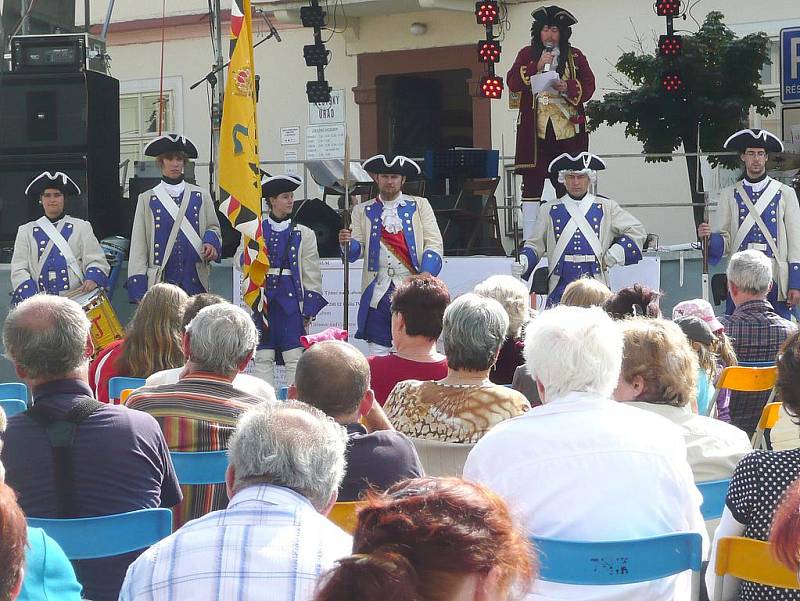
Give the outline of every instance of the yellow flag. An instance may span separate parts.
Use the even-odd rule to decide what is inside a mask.
[[[236,0],[232,0],[231,13],[232,42],[234,46],[228,70],[220,135],[219,177],[220,187],[231,196],[219,208],[228,218],[236,230],[242,233],[244,242],[243,265],[243,301],[256,312],[265,312],[263,300],[263,286],[269,263],[263,236],[261,213],[261,178],[259,168],[258,141],[256,114],[255,79],[250,0],[241,0],[241,9]]]

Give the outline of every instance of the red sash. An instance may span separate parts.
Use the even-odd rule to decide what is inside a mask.
[[[396,233],[389,233],[386,229],[382,227],[381,236],[381,240],[386,245],[389,250],[398,260],[402,262],[411,273],[416,273],[411,260],[411,256],[402,230]]]

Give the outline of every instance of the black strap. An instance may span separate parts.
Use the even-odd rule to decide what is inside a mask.
[[[71,448],[73,443],[75,430],[79,424],[105,405],[91,398],[85,398],[77,403],[63,418],[59,419],[54,418],[43,405],[36,404],[24,413],[45,429],[52,449],[53,464],[58,512],[60,518],[75,517],[72,501],[74,484],[74,474]]]

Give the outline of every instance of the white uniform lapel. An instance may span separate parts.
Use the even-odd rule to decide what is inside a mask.
[[[185,210],[181,212],[178,206],[167,191],[162,182],[153,188],[153,192],[165,209],[171,216],[175,224],[179,226],[180,230],[186,237],[199,256],[202,256],[202,241],[199,235],[192,225],[184,218]],[[186,197],[183,202],[187,205],[190,201],[190,194],[186,192]],[[162,263],[165,265],[169,257],[165,256]]]
[[[60,231],[58,231],[52,223],[46,216],[43,216],[35,222],[44,232],[48,237],[52,244],[47,245],[40,259],[38,266],[38,272],[36,275],[36,280],[41,275],[41,271],[53,245],[55,245],[65,259],[67,264],[70,269],[76,276],[79,282],[83,283],[84,276],[76,258],[69,244]],[[66,218],[63,223],[66,224]]]
[[[773,252],[774,257],[778,257],[779,253],[774,239],[762,218],[762,214],[772,200],[780,191],[781,183],[776,180],[772,180],[765,189],[758,201],[755,205],[753,204],[744,188],[742,182],[738,182],[735,187],[742,201],[748,210],[748,214],[738,229],[732,245],[732,252],[737,252],[742,243],[754,225],[757,225]]]

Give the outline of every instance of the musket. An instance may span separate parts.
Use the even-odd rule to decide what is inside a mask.
[[[350,155],[349,134],[345,134],[345,141],[344,166],[344,177],[343,181],[345,192],[345,197],[344,212],[342,216],[343,229],[350,229]],[[349,252],[350,244],[349,243],[344,246],[343,259],[344,263],[343,270],[343,329],[349,333],[349,291],[350,287],[349,268]]]
[[[709,223],[708,193],[704,190],[701,190],[699,185],[701,169],[700,157],[701,153],[700,138],[700,134],[701,122],[697,123],[697,135],[696,146],[697,150],[696,167],[697,180],[695,183],[695,189],[703,194],[703,223]],[[709,269],[708,250],[710,237],[706,236],[701,239],[702,252],[703,256],[703,266],[701,280],[702,299],[710,302],[709,293]]]

